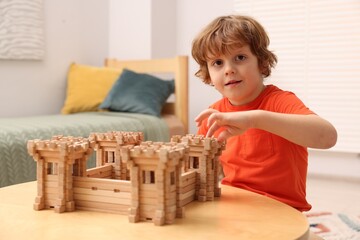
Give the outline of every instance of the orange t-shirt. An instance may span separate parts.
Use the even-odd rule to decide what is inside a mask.
[[[258,129],[250,129],[240,135],[232,137],[227,140],[226,148],[220,157],[225,176],[221,183],[245,189],[268,196],[287,204],[301,211],[306,211],[312,208],[306,199],[306,181],[308,161],[308,155],[307,148],[293,143],[277,135]],[[290,92],[284,91],[272,85],[268,85],[265,89],[255,100],[248,104],[240,106],[232,106],[226,97],[222,99],[209,107],[222,112],[226,112],[245,111],[258,109],[268,111],[290,114],[302,114],[306,115],[314,113],[305,106],[300,99]],[[207,129],[205,120],[198,130],[198,134],[206,135]]]

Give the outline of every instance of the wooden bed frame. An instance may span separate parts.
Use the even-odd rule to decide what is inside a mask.
[[[138,72],[142,73],[157,74],[173,74],[175,82],[175,102],[170,102],[166,103],[164,107],[162,112],[165,114],[172,114],[180,119],[184,126],[185,133],[188,133],[188,117],[189,113],[188,106],[188,56],[178,56],[174,58],[159,59],[143,60],[127,60],[125,61],[117,59],[105,59],[105,65],[106,67],[123,69],[124,68]]]

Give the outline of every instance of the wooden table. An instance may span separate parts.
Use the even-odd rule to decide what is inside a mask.
[[[98,240],[115,239],[141,239],[158,240],[162,239],[203,240],[259,239],[263,240],[277,239],[308,239],[309,235],[308,222],[302,213],[286,205],[266,197],[240,189],[222,186],[222,196],[218,200],[206,202],[192,202],[185,207],[185,218],[176,218],[174,225],[156,226],[150,222],[129,223],[127,216],[114,214],[84,211],[69,212],[58,214],[51,210],[34,211],[33,205],[36,194],[36,182],[32,182],[0,188],[0,239],[32,239],[71,240],[94,239]]]

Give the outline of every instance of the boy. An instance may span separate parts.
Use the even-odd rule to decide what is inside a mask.
[[[212,85],[222,94],[223,98],[212,105],[197,116],[195,120],[199,128],[198,134],[217,137],[219,141],[227,140],[226,148],[221,157],[222,164],[225,176],[221,183],[245,189],[265,195],[285,203],[301,211],[307,211],[311,209],[311,205],[306,201],[306,181],[308,158],[307,147],[326,149],[334,146],[337,140],[337,133],[332,124],[317,115],[306,107],[293,93],[282,90],[273,85],[264,85],[264,78],[270,76],[271,72],[277,61],[275,54],[268,50],[269,39],[264,29],[255,19],[245,16],[230,15],[217,18],[210,23],[193,41],[192,54],[200,68],[195,75],[201,78],[204,83]]]

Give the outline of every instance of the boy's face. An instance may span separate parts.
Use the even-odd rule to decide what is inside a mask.
[[[214,86],[223,96],[228,98],[231,104],[236,105],[244,105],[254,100],[261,93],[264,88],[263,79],[258,63],[257,56],[253,55],[248,45],[243,45],[245,46],[233,48],[230,54],[227,54],[216,56],[207,61],[207,65],[212,83]]]

